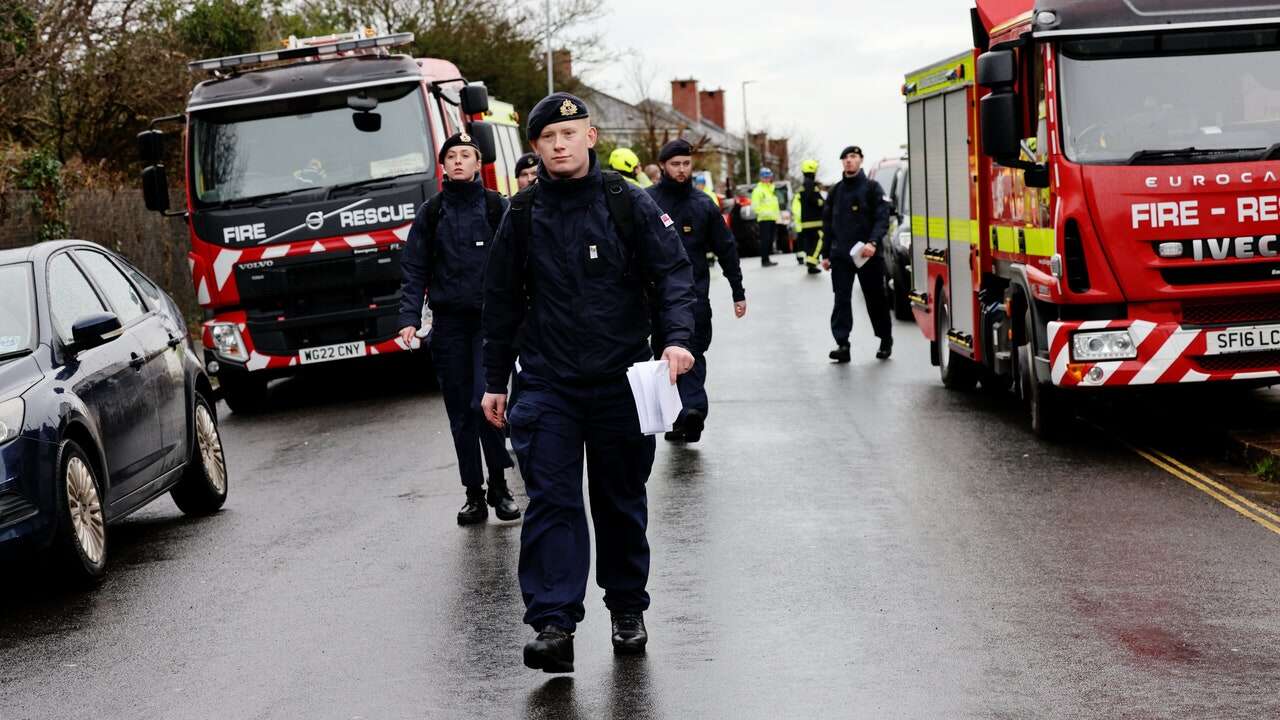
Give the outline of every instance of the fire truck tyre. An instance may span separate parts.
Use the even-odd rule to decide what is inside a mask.
[[[226,401],[229,408],[235,413],[247,415],[263,412],[267,406],[267,396],[268,390],[266,381],[247,374],[226,374],[219,377],[222,398]]]
[[[914,317],[909,297],[909,292],[911,281],[900,260],[896,265],[893,275],[892,298],[895,318],[904,321],[912,321]]]
[[[1035,377],[1034,366],[1034,325],[1030,308],[1025,313],[1025,328],[1028,341],[1018,348],[1019,391],[1029,411],[1032,431],[1037,437],[1047,440],[1055,438],[1061,430],[1065,417],[1065,404],[1059,390],[1051,384],[1042,383]]]
[[[57,580],[75,587],[89,588],[102,579],[106,573],[108,545],[100,481],[97,477],[97,471],[84,450],[74,441],[68,440],[63,443],[59,456],[57,481],[55,486],[56,526],[51,555],[60,573]]]
[[[189,515],[207,515],[215,513],[223,506],[228,493],[227,470],[215,409],[202,394],[197,393],[195,400],[194,425],[194,436],[189,459],[183,477],[170,493],[174,502],[183,513]]]
[[[957,354],[951,350],[946,335],[951,328],[950,321],[949,298],[940,292],[937,316],[937,328],[936,332],[940,374],[944,386],[948,389],[962,391],[973,390],[978,380],[978,369],[971,360]]]

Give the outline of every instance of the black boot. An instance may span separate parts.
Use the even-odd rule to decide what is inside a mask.
[[[809,265],[807,269],[808,274],[813,275],[821,274],[821,269],[814,265]]]
[[[468,490],[466,502],[459,511],[457,515],[457,521],[459,525],[470,525],[484,522],[488,516],[488,510],[485,503],[485,496],[483,490]]]
[[[504,477],[490,478],[488,487],[487,500],[488,504],[494,508],[495,514],[499,520],[508,521],[519,519],[521,515],[521,510],[514,500],[508,488]]]
[[[846,363],[851,362],[850,345],[846,343],[847,344],[841,344],[834,350],[829,353],[829,358],[839,363]]]
[[[686,411],[682,427],[685,442],[694,443],[699,441],[705,424],[705,415],[702,411],[695,409],[691,409]]]
[[[527,643],[523,649],[524,664],[531,669],[540,669],[547,673],[562,673],[573,672],[574,664],[573,634],[554,625],[546,625],[539,633],[536,639]]]
[[[876,358],[882,360],[888,359],[892,353],[893,341],[891,337],[881,338],[879,350],[877,351]]]
[[[648,638],[642,613],[635,611],[624,611],[611,614],[612,624],[612,642],[615,654],[628,655],[635,655],[644,654]]]
[[[764,258],[762,261],[762,267],[769,267],[776,266],[778,263],[768,258]]]

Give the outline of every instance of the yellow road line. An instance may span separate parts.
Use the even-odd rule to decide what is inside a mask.
[[[1146,450],[1130,446],[1133,451],[1154,465],[1201,491],[1215,500],[1274,533],[1280,535],[1280,516],[1243,496],[1230,488],[1164,453],[1154,450]]]

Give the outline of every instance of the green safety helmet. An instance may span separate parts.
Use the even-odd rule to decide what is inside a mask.
[[[610,167],[615,170],[628,175],[632,175],[640,165],[640,160],[636,153],[629,148],[616,148],[611,154],[609,160]]]

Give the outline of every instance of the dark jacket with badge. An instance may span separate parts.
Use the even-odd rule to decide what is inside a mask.
[[[853,246],[860,242],[878,245],[887,232],[890,219],[890,205],[885,200],[884,191],[876,181],[869,179],[862,170],[852,177],[845,177],[831,188],[823,206],[824,244],[822,254],[824,258],[838,257],[847,259]]]
[[[506,207],[506,200],[488,190],[478,181],[468,182],[445,181],[443,190],[420,208],[412,226],[401,258],[402,278],[399,325],[419,327],[424,289],[432,312],[479,312],[482,306],[484,273],[496,222]]]
[[[677,236],[649,196],[612,174],[611,189],[629,193],[633,219],[632,244],[623,237],[606,201],[606,180],[592,151],[590,171],[583,179],[556,179],[541,168],[538,182],[516,196],[496,235],[486,271],[483,319],[484,359],[487,392],[504,393],[514,364],[518,331],[520,366],[532,374],[553,382],[588,383],[621,379],[632,364],[653,358],[649,349],[650,321],[649,304],[653,304],[668,344],[690,348],[693,331],[693,311],[696,301],[690,263]]]

